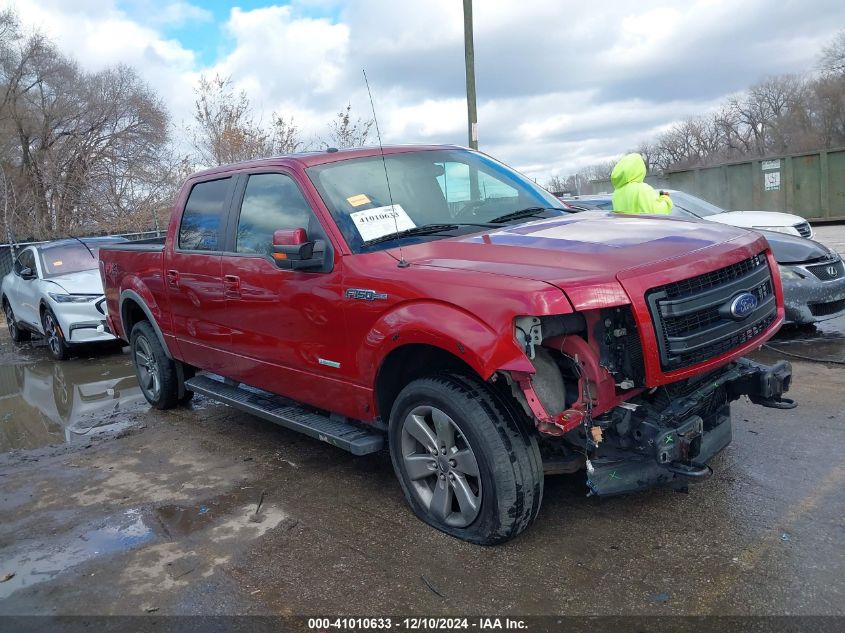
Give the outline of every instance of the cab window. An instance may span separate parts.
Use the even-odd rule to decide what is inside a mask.
[[[250,174],[245,190],[238,222],[236,240],[236,252],[248,254],[271,255],[273,234],[276,230],[302,228],[309,229],[312,213],[308,204],[299,188],[290,176],[278,173]]]
[[[180,249],[185,250],[214,251],[219,250],[222,217],[227,205],[230,190],[231,178],[225,178],[216,180],[199,183],[193,186],[185,206],[181,221],[178,244]]]

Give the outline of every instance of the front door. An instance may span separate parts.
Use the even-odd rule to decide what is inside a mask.
[[[40,318],[40,303],[39,280],[40,276],[34,248],[28,248],[20,254],[14,265],[11,281],[12,286],[6,294],[15,315],[15,319],[20,322],[25,323],[34,328],[41,329]],[[20,273],[27,269],[38,276],[25,280]]]
[[[222,271],[226,305],[225,322],[231,333],[231,355],[226,375],[242,382],[311,403],[335,402],[332,393],[343,391],[342,375],[349,364],[345,349],[340,258],[330,262],[323,271],[300,271],[279,269],[271,257],[273,234],[275,230],[305,228],[309,240],[328,239],[297,183],[286,173],[272,172],[243,175],[231,222],[237,223],[222,258]],[[328,259],[334,260],[332,250]]]
[[[224,295],[221,268],[221,248],[226,229],[226,221],[234,187],[234,178],[229,177],[194,183],[186,202],[177,233],[170,240],[164,263],[164,276],[176,340],[183,360],[192,365],[221,374],[227,365],[225,357],[230,343],[230,332],[225,324],[226,300]]]

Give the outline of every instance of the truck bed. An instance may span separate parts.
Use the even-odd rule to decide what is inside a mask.
[[[121,291],[141,292],[146,305],[151,308],[155,305],[156,311],[167,304],[166,289],[162,278],[163,264],[164,238],[153,238],[148,240],[112,245],[100,249],[100,269],[105,291],[107,312],[111,330],[118,337],[128,341],[129,332],[124,332],[119,309]],[[168,329],[169,319],[163,314],[159,313],[155,316],[162,317],[160,327]]]

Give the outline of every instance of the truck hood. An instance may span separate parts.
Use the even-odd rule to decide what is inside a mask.
[[[66,292],[70,294],[103,294],[103,289],[102,280],[98,269],[78,272],[57,276],[44,280],[57,285]]]
[[[487,231],[483,233],[428,242],[405,247],[402,254],[410,264],[490,273],[550,283],[565,291],[572,301],[572,288],[579,287],[597,296],[604,294],[607,303],[627,303],[627,298],[617,280],[617,275],[625,270],[676,258],[748,234],[745,230],[713,223],[705,223],[650,216],[632,216],[589,211]]]

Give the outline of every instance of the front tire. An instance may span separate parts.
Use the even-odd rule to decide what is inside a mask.
[[[66,360],[70,355],[69,347],[57,319],[52,311],[47,307],[42,314],[42,324],[45,338],[47,342],[49,355],[55,360],[59,361]]]
[[[536,518],[542,500],[543,484],[542,462],[536,439],[494,391],[476,378],[454,374],[440,374],[413,381],[400,392],[392,408],[389,432],[391,460],[409,505],[420,519],[443,532],[473,543],[489,545],[505,542],[523,532]]]
[[[167,356],[152,326],[148,321],[141,321],[133,327],[130,336],[130,346],[133,362],[140,387],[147,401],[155,408],[164,410],[172,408],[179,404],[178,377],[175,362]]]
[[[22,343],[30,340],[31,336],[30,332],[19,327],[10,304],[6,299],[3,303],[4,314],[10,337],[13,343]]]

